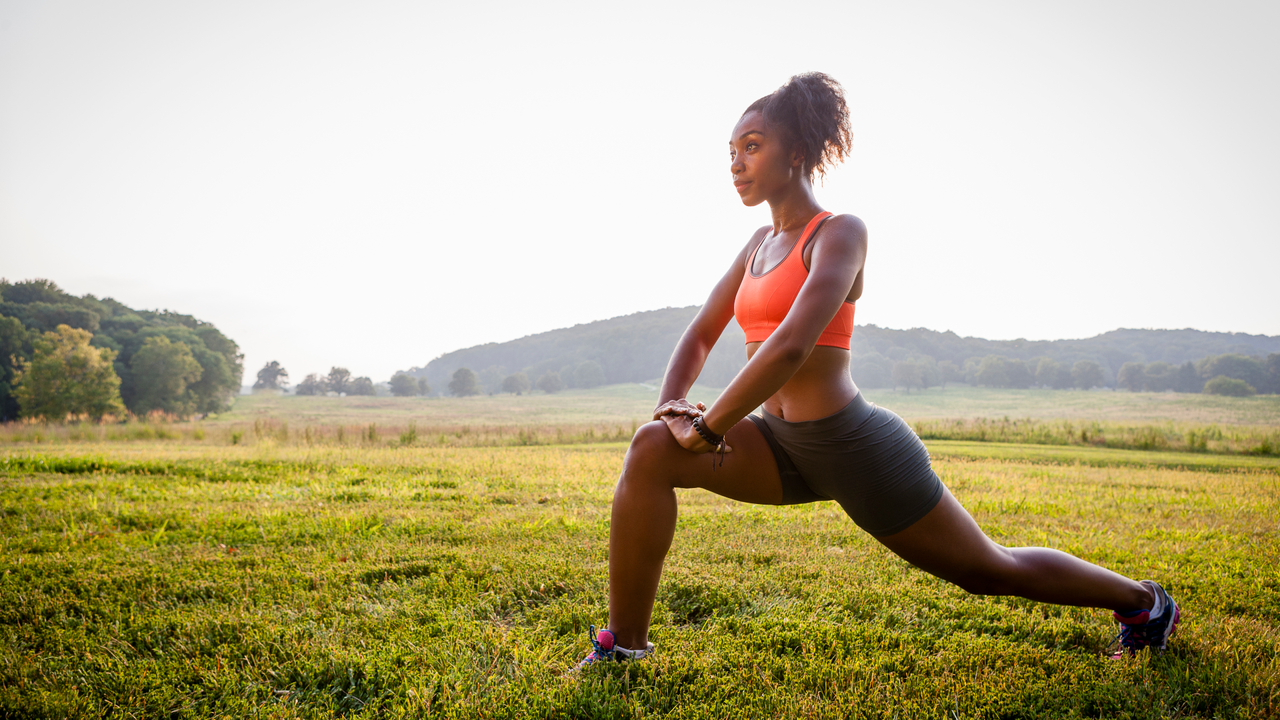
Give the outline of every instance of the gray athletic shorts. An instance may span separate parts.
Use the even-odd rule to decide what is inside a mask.
[[[782,480],[785,505],[835,499],[860,528],[876,536],[890,535],[909,527],[932,509],[942,497],[945,488],[931,467],[928,451],[909,425],[893,412],[870,403],[859,393],[846,407],[832,415],[812,421],[789,422],[765,411],[763,418],[748,414],[748,418],[758,427],[772,449]]]

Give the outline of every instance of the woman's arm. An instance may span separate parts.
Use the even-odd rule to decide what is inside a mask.
[[[746,259],[750,252],[763,238],[767,227],[757,231],[736,258],[734,262],[714,288],[702,308],[683,334],[670,359],[663,380],[659,398],[658,409],[674,401],[683,400],[704,366],[707,356],[733,316],[734,301],[744,273]]]
[[[807,359],[820,336],[850,294],[853,284],[865,261],[868,234],[862,221],[852,215],[840,215],[827,222],[821,240],[815,243],[812,250],[809,275],[786,317],[703,416],[708,430],[721,435],[784,386]]]

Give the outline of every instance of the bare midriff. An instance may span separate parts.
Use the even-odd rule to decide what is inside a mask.
[[[799,422],[826,417],[842,410],[859,392],[850,375],[850,350],[827,346],[816,346],[800,369],[772,396],[762,404],[770,414],[791,422]],[[755,342],[746,344],[748,360],[763,343]]]

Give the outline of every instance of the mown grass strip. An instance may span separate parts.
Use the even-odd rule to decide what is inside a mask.
[[[111,460],[101,456],[56,455],[33,453],[29,454],[10,454],[0,457],[0,475],[28,473],[48,473],[70,475],[106,473],[130,475],[187,477],[218,482],[249,482],[268,479],[271,473],[284,469],[300,472],[319,470],[315,463],[271,460],[222,460],[215,462],[182,460],[130,461]]]

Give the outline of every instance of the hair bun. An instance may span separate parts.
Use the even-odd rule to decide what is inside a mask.
[[[846,157],[851,146],[852,134],[849,123],[848,110],[842,86],[828,75],[818,72],[796,74],[771,94],[756,101],[743,112],[761,111],[767,123],[781,127],[792,141],[802,150],[805,158],[805,169],[811,175],[823,176],[829,168]]]

